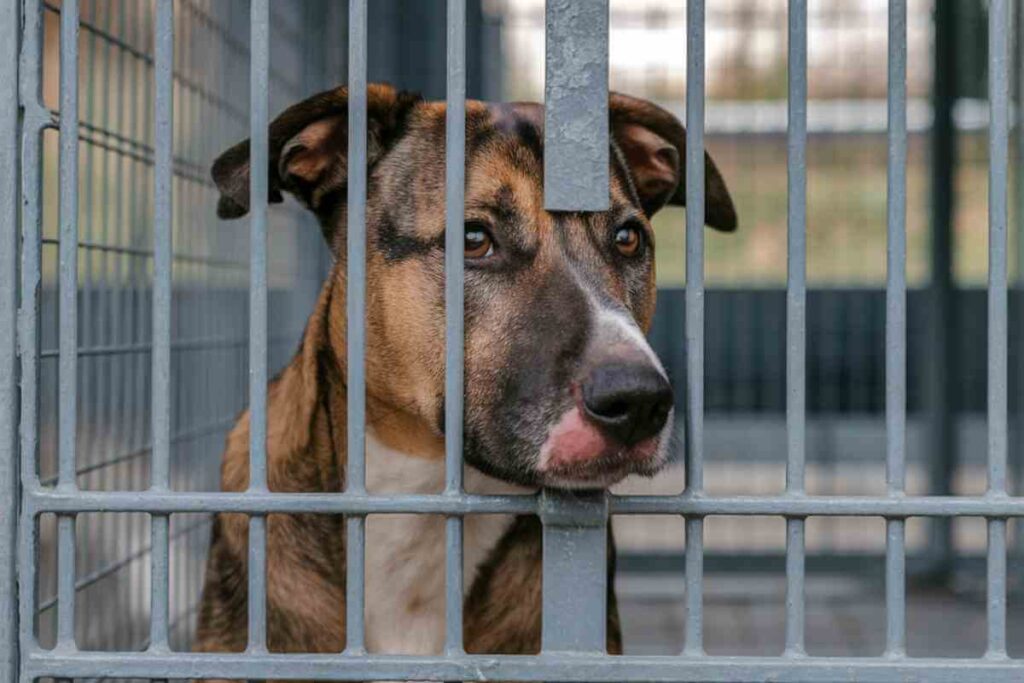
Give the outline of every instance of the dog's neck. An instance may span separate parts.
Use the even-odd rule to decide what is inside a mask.
[[[370,515],[366,523],[366,641],[369,652],[420,655],[441,654],[444,642],[445,618],[445,520],[441,515]],[[441,493],[444,485],[445,464],[443,458],[412,455],[395,450],[381,443],[371,430],[367,437],[366,458],[367,490],[373,494]],[[513,518],[509,515],[472,515],[465,518],[463,536],[463,589],[470,590],[480,568],[511,525]],[[464,480],[468,492],[485,494],[526,493],[524,489],[493,479],[466,465]]]
[[[415,655],[442,654],[445,627],[445,519],[437,515],[368,515],[366,522],[365,568],[366,644],[370,652]],[[365,461],[366,489],[372,495],[442,493],[445,479],[444,440],[419,419],[385,402],[368,391]],[[344,346],[344,287],[328,284],[321,299],[320,325],[313,324],[307,331],[304,353],[315,351],[320,370],[327,373],[325,404],[335,461],[340,473],[346,470],[347,383],[345,379]],[[514,520],[511,515],[472,515],[465,518],[463,533],[463,589],[469,592],[479,570]],[[526,489],[494,479],[467,465],[464,469],[465,491],[477,494],[529,493]]]

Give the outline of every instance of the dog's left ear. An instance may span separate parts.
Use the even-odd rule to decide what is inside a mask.
[[[269,202],[282,202],[282,191],[290,192],[320,217],[326,238],[331,241],[331,228],[326,222],[338,202],[344,202],[348,165],[348,91],[344,86],[314,96],[288,108],[272,122],[269,128]],[[409,112],[422,98],[417,94],[398,91],[386,84],[370,84],[367,89],[367,165],[371,166],[400,138]],[[223,219],[239,218],[247,214],[250,207],[250,142],[246,140],[224,152],[213,164],[212,177],[221,194],[218,204],[218,216]]]
[[[630,168],[639,198],[649,218],[666,204],[685,205],[685,165],[686,135],[683,125],[671,113],[648,101],[617,93],[611,93],[609,107],[611,131]],[[711,157],[705,151],[705,224],[722,231],[734,231],[737,226],[737,214],[725,182]]]

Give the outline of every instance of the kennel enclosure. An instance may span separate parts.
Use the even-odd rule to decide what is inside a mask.
[[[465,96],[489,81],[470,68],[466,43],[487,34],[477,3],[448,0],[443,20],[448,110],[446,217],[446,489],[441,495],[371,496],[363,487],[365,299],[362,287],[349,287],[349,469],[342,495],[271,493],[265,485],[266,380],[289,352],[327,266],[312,221],[294,208],[268,209],[266,129],[273,109],[348,76],[350,90],[349,283],[365,282],[366,102],[371,2],[295,3],[154,0],[103,13],[101,3],[0,0],[0,341],[0,667],[9,680],[221,677],[335,680],[750,680],[1018,680],[1024,664],[1007,656],[1007,523],[1024,515],[1024,499],[1010,493],[1008,221],[1010,152],[1011,2],[991,0],[988,13],[989,277],[987,290],[986,493],[975,495],[917,495],[906,492],[907,340],[906,223],[907,105],[906,0],[888,1],[888,262],[885,301],[886,494],[861,496],[807,494],[807,1],[787,3],[787,273],[785,296],[786,491],[773,496],[710,495],[704,488],[706,365],[704,245],[705,2],[687,1],[685,318],[669,341],[682,355],[686,488],[680,495],[573,495],[551,490],[529,497],[476,496],[463,492],[461,476],[462,273]],[[546,202],[551,210],[600,210],[607,200],[608,3],[548,0],[545,146],[565,164],[546,168]],[[428,513],[447,516],[446,650],[436,658],[367,654],[363,642],[363,535],[367,514]],[[538,656],[470,656],[462,652],[461,532],[464,515],[498,512],[539,515],[544,525],[544,651]],[[266,651],[265,520],[269,513],[346,514],[348,546],[348,644],[344,653],[287,655]],[[704,521],[720,514],[785,518],[785,650],[779,656],[729,657],[704,653]],[[610,515],[669,514],[685,518],[685,649],[676,656],[604,655],[606,528]],[[911,518],[986,520],[987,649],[982,658],[921,658],[906,656],[906,521]],[[878,657],[822,657],[805,653],[806,519],[820,517],[885,518],[886,649]],[[241,655],[186,653],[201,563],[204,515],[225,510],[250,515],[249,650]],[[231,228],[213,222],[208,159],[230,140],[253,138],[252,220]],[[245,404],[252,410],[252,487],[241,495],[211,491],[222,432]],[[132,558],[131,597],[89,596],[112,565],[101,539],[112,530],[138,543],[112,562]],[[144,606],[132,634],[105,634],[107,650],[92,649],[82,624],[98,627],[104,603]],[[59,50],[60,74],[43,69],[51,45]],[[124,88],[142,88],[137,107],[117,97]],[[333,40],[329,26],[345,27],[348,41]],[[118,478],[110,488],[95,475],[105,470]],[[92,430],[93,425],[117,422],[124,431]]]

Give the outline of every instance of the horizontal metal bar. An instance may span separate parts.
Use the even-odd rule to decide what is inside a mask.
[[[460,515],[491,513],[538,514],[541,509],[536,495],[506,496],[427,494],[391,496],[344,493],[276,493],[176,492],[160,493],[144,491],[92,492],[67,493],[56,489],[30,491],[25,501],[30,514],[49,512],[233,512],[253,514],[270,513],[378,514],[410,513]],[[991,518],[1024,517],[1024,497],[986,496],[897,498],[866,496],[681,496],[610,496],[609,501],[610,514],[679,515],[696,517],[718,515],[802,517],[816,516],[933,517],[969,516]]]
[[[773,657],[640,656],[613,656],[598,654],[547,653],[538,656],[472,655],[442,658],[392,655],[373,655],[174,653],[158,655],[100,652],[61,652],[36,650],[28,655],[25,668],[31,676],[151,678],[155,674],[171,678],[190,678],[349,680],[511,680],[534,681],[620,681],[733,682],[739,680],[771,680],[780,683],[876,682],[888,683],[894,680],[927,680],[931,683],[959,683],[983,680],[989,683],[1018,683],[1024,673],[1024,661],[996,661],[958,658],[938,659],[911,659],[807,657],[783,661]]]

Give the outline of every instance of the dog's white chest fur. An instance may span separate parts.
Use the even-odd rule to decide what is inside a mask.
[[[393,654],[441,654],[444,643],[445,611],[445,520],[439,515],[370,515],[366,522],[365,614],[367,647],[370,652]],[[368,434],[366,450],[367,491],[374,494],[399,493],[439,493],[444,489],[444,460],[413,456],[388,448]],[[463,533],[464,559],[463,563],[464,591],[469,590],[481,565],[513,522],[511,515],[470,515],[465,518]],[[526,489],[501,482],[467,466],[465,470],[465,489],[473,494],[524,493]]]

